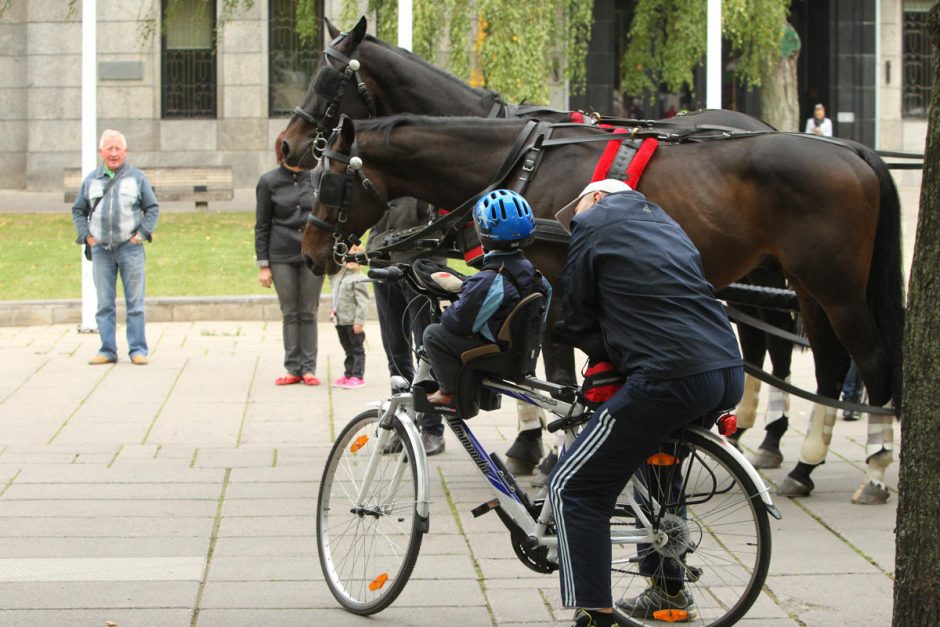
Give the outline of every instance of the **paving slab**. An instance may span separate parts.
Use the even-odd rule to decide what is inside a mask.
[[[369,345],[365,388],[345,391],[328,385],[343,355],[332,326],[320,324],[319,373],[325,385],[277,387],[272,380],[282,372],[279,325],[260,321],[216,322],[154,322],[147,326],[154,347],[148,367],[133,367],[125,361],[97,369],[83,363],[96,350],[96,336],[76,333],[74,326],[0,327],[0,609],[1,625],[161,625],[237,627],[243,625],[568,625],[571,612],[561,607],[557,575],[538,575],[513,557],[509,536],[495,514],[474,519],[469,510],[492,496],[451,433],[446,434],[446,452],[430,460],[431,522],[410,583],[392,606],[371,620],[343,612],[324,584],[316,549],[316,496],[326,455],[346,422],[389,391],[384,357],[377,343]],[[815,472],[815,495],[798,501],[774,497],[784,519],[772,522],[774,551],[767,588],[741,625],[831,625],[831,619],[869,625],[890,623],[896,497],[884,506],[866,508],[850,505],[849,495],[865,477],[864,447],[866,424],[837,422],[830,460]],[[506,402],[500,410],[474,418],[469,425],[485,447],[502,455],[515,435],[515,403]],[[791,404],[791,432],[783,439],[784,466],[764,473],[771,486],[780,483],[798,457],[811,405],[796,399]],[[807,355],[794,355],[794,382],[812,384],[812,365]],[[761,422],[742,441],[750,449],[760,443]],[[897,465],[888,470],[888,485],[897,488]],[[368,322],[367,336],[379,338],[378,325]]]

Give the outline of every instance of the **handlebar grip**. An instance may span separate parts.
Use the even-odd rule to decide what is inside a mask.
[[[398,282],[404,279],[404,273],[400,268],[393,266],[385,268],[372,268],[368,270],[367,276],[371,279],[382,282],[386,282],[393,283]]]

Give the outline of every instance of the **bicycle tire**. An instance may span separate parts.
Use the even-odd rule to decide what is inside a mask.
[[[378,440],[379,411],[374,409],[359,414],[342,430],[332,448],[323,472],[317,503],[317,541],[320,565],[332,594],[344,608],[355,614],[370,615],[385,609],[397,598],[410,578],[423,539],[423,528],[417,512],[417,468],[407,460],[416,459],[412,442],[399,422],[394,421],[395,429],[404,448],[395,453],[381,455],[363,508],[355,509],[355,500],[370,458]],[[399,483],[392,493],[396,473],[400,473]]]
[[[655,497],[665,505],[660,516],[653,518],[653,529],[666,531],[671,540],[661,549],[640,545],[614,544],[611,581],[616,617],[621,625],[643,627],[681,622],[685,624],[721,627],[735,624],[751,609],[764,585],[771,557],[771,534],[767,510],[751,477],[723,445],[694,430],[686,430],[659,449],[683,461],[658,467],[646,464],[626,488],[633,489],[633,481],[640,481],[658,493]],[[693,603],[686,616],[679,612],[650,615],[650,608],[632,600],[649,588],[649,575],[657,576],[660,582],[671,580],[673,586],[679,581]],[[659,486],[681,480],[683,498],[667,500]],[[635,517],[619,506],[611,524],[635,525]],[[656,483],[651,472],[654,467],[660,481]],[[663,564],[672,564],[670,572]],[[650,566],[659,563],[658,571]]]

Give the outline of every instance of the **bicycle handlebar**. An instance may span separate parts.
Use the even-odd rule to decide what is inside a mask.
[[[405,273],[399,268],[394,266],[383,268],[369,268],[367,275],[369,278],[379,282],[396,283],[402,281],[405,277]]]

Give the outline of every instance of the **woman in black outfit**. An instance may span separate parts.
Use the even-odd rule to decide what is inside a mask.
[[[274,143],[279,167],[262,175],[257,184],[256,193],[257,200],[255,234],[255,245],[260,284],[265,287],[275,286],[283,318],[284,362],[286,373],[274,381],[278,385],[289,385],[302,382],[307,385],[319,385],[320,381],[316,376],[317,338],[317,310],[324,277],[314,275],[304,264],[301,254],[301,243],[306,217],[313,207],[315,191],[311,182],[310,173],[285,165],[281,146],[284,136],[283,131]]]

